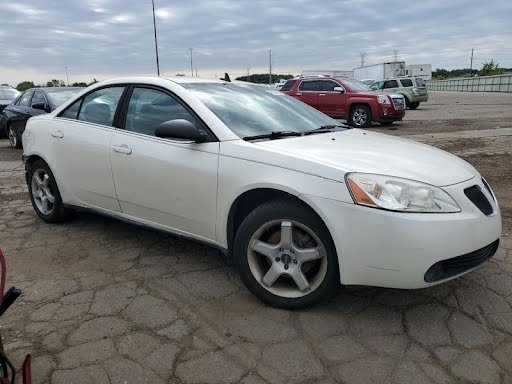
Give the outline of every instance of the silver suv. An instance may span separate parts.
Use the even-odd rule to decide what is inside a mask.
[[[421,104],[419,103],[428,101],[428,93],[426,83],[424,79],[420,77],[400,77],[398,78],[391,78],[376,82],[369,87],[373,90],[380,90],[395,94],[400,94],[405,97],[406,105],[409,109],[415,109]]]

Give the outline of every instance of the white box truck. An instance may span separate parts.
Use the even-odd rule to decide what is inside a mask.
[[[405,76],[405,61],[400,61],[398,62],[391,62],[383,63],[372,65],[365,66],[353,69],[354,78],[358,80],[368,79],[372,79],[376,81],[383,80],[387,78],[397,77],[401,76]]]
[[[321,75],[325,76],[342,77],[346,77],[353,78],[353,71],[347,70],[303,70],[302,73],[303,76],[317,76]]]
[[[424,79],[425,80],[431,80],[432,78],[432,68],[431,64],[417,64],[415,65],[410,65],[406,66],[406,71],[405,76],[412,77],[420,77]]]

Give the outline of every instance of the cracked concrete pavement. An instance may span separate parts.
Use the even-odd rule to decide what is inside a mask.
[[[46,224],[37,218],[29,202],[19,151],[8,149],[6,140],[0,140],[0,245],[6,256],[8,267],[8,284],[23,288],[23,294],[0,321],[0,330],[9,356],[18,368],[26,352],[33,353],[33,383],[69,384],[174,383],[440,383],[478,382],[503,384],[512,382],[512,189],[512,128],[488,130],[424,134],[409,137],[443,148],[467,159],[481,171],[495,189],[503,211],[504,234],[497,255],[480,268],[461,278],[432,288],[412,291],[362,287],[340,288],[335,297],[307,310],[287,311],[270,308],[260,303],[245,289],[234,270],[215,250],[190,241],[90,214],[77,214],[72,221],[57,225]],[[407,135],[406,129],[400,129],[392,134]]]

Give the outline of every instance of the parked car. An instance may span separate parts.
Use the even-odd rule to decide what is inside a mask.
[[[370,89],[377,91],[382,91],[397,94],[402,94],[405,98],[407,107],[410,109],[415,109],[421,104],[419,103],[428,101],[428,92],[425,80],[420,77],[414,77],[406,78],[400,77],[402,78],[391,78],[377,82],[370,86]]]
[[[20,92],[13,88],[8,86],[0,86],[0,138],[5,132],[2,126],[4,126],[3,115],[2,113],[4,108],[12,102],[20,93]]]
[[[376,80],[374,79],[362,79],[359,81],[368,86],[370,86],[376,82]]]
[[[83,90],[85,88],[63,87],[51,87],[47,88],[32,88],[19,95],[16,100],[4,108],[3,113],[3,124],[4,130],[9,139],[10,145],[14,148],[22,148],[22,143],[21,136],[25,128],[26,123],[29,118],[42,114],[48,113],[52,111],[75,94]]]
[[[402,95],[391,95],[384,93],[371,91],[368,87],[357,80],[352,79],[322,76],[323,77],[298,77],[288,81],[280,90],[296,98],[330,116],[337,118],[345,119],[356,127],[368,127],[374,122],[378,122],[384,125],[390,125],[394,122],[402,120],[405,114],[405,102]]]
[[[35,211],[43,221],[56,222],[67,219],[71,210],[84,209],[190,238],[212,245],[234,258],[242,280],[251,292],[267,303],[284,308],[297,308],[312,304],[334,292],[337,284],[409,288],[429,287],[469,272],[493,255],[497,249],[501,232],[500,209],[490,186],[470,164],[449,153],[405,139],[347,127],[316,110],[278,91],[244,83],[177,77],[172,79],[156,78],[123,78],[97,83],[49,114],[30,118],[23,136],[25,169],[30,198]]]

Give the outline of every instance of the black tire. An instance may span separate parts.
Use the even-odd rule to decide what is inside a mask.
[[[10,126],[6,129],[8,137],[10,146],[15,149],[18,149],[22,148],[22,144],[21,135],[11,126]]]
[[[48,165],[42,160],[37,160],[31,163],[28,171],[27,180],[30,198],[34,209],[38,216],[46,222],[52,223],[64,221],[70,218],[72,212],[64,206],[54,175]],[[47,188],[54,201],[51,205],[51,211],[46,212],[41,208],[41,204],[34,195],[33,185],[38,183],[34,180],[35,174],[39,175],[44,174],[48,175],[47,182]],[[47,200],[48,198],[48,192],[45,192]]]
[[[409,104],[409,109],[414,110],[420,105],[420,102],[414,102]]]
[[[357,105],[352,108],[350,115],[350,120],[353,126],[360,128],[365,128],[370,126],[372,122],[372,118],[371,111],[369,107],[361,104],[362,105]]]
[[[289,309],[296,309],[310,306],[328,297],[335,292],[336,288],[339,284],[339,273],[338,260],[335,247],[329,232],[322,220],[309,208],[299,203],[285,200],[275,200],[263,204],[254,209],[243,221],[239,228],[234,241],[234,259],[242,280],[248,289],[257,297],[264,302],[275,307]],[[295,222],[293,231],[302,231],[298,224],[303,225],[313,232],[323,246],[324,253],[321,259],[312,261],[319,265],[308,270],[305,264],[299,263],[298,267],[301,272],[311,284],[309,293],[304,293],[295,284],[296,292],[304,296],[296,297],[287,297],[285,293],[279,295],[270,291],[271,287],[265,288],[261,277],[261,282],[254,276],[249,261],[251,253],[267,260],[268,270],[274,265],[269,260],[248,248],[252,239],[265,225],[283,221]],[[293,290],[293,280],[286,276],[277,278],[276,283],[282,278],[286,284],[292,285],[291,290]],[[289,261],[290,271],[297,266],[296,260]],[[295,254],[291,253],[293,258],[298,257],[298,249]],[[286,255],[282,255],[283,260],[275,259],[282,263]],[[306,277],[312,272],[313,277]],[[319,242],[314,241],[317,247]]]

